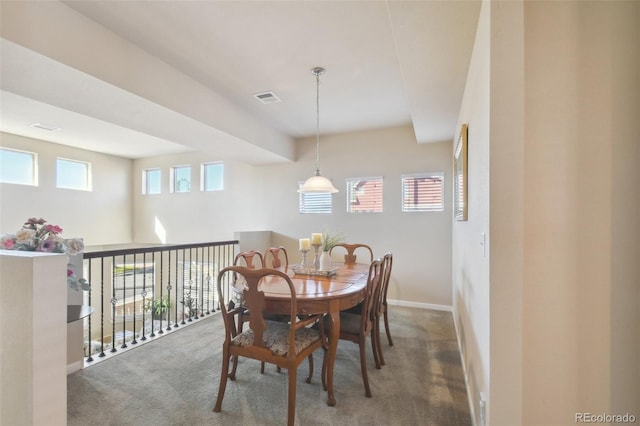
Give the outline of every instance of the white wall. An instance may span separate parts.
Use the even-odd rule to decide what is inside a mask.
[[[470,185],[488,183],[490,187],[478,198],[470,197],[470,223],[453,223],[454,307],[477,425],[480,391],[488,398],[488,424],[573,425],[579,412],[640,415],[640,329],[638,248],[640,199],[638,162],[640,158],[640,133],[635,122],[640,115],[639,40],[640,2],[484,2],[460,120],[469,123]],[[488,219],[490,233],[489,282],[483,258],[473,247],[482,223]],[[473,151],[489,152],[489,170],[474,167]]]
[[[134,161],[133,175],[134,237],[135,243],[182,243],[233,240],[236,231],[257,231],[268,230],[267,224],[263,208],[257,201],[260,197],[261,178],[257,175],[254,167],[245,164],[229,161],[224,161],[224,190],[206,192],[200,191],[200,165],[207,162],[218,161],[222,158],[197,152],[179,155],[154,157]],[[187,193],[170,193],[170,170],[172,166],[191,165],[191,191]],[[141,195],[143,170],[151,168],[161,168],[162,184],[161,194],[153,195]]]
[[[292,159],[295,147],[291,138],[267,126],[207,87],[102,26],[61,2],[3,2],[1,19],[2,38],[17,43],[11,49],[12,54],[20,55],[18,61],[22,62],[35,60],[34,67],[42,63],[55,66],[58,72],[44,73],[24,72],[30,77],[24,80],[22,75],[3,79],[3,88],[30,98],[74,111],[91,110],[96,118],[199,150],[227,149],[226,154],[241,158],[253,155],[254,160],[261,161],[265,158]],[[154,104],[140,103],[140,99],[148,99]],[[49,64],[52,59],[66,65]],[[257,155],[255,147],[264,148]],[[122,89],[116,93],[111,85]],[[33,51],[45,56],[33,55]]]
[[[29,217],[42,217],[50,223],[59,225],[63,230],[62,236],[66,238],[83,237],[86,245],[130,243],[132,239],[132,199],[130,190],[132,177],[131,173],[132,161],[125,159],[6,133],[0,133],[0,146],[38,153],[39,186],[32,186],[0,183],[0,232],[15,233]],[[81,191],[56,188],[56,157],[89,162],[91,166],[93,179],[93,191]]]

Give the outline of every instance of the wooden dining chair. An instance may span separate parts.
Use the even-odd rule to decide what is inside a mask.
[[[263,255],[264,263],[266,267],[277,269],[282,267],[285,272],[288,265],[288,257],[287,252],[285,248],[281,246],[277,247],[270,247],[266,249]]]
[[[369,256],[368,262],[372,262],[374,258],[373,251],[369,245],[359,243],[351,244],[345,243],[337,244],[330,249],[329,254],[331,255],[334,249],[338,247],[347,251],[347,252],[344,256],[344,264],[355,264],[357,257],[355,252],[358,250],[362,252],[368,252]]]
[[[378,354],[381,365],[385,365],[381,342],[380,322],[384,320],[385,329],[389,344],[389,346],[393,346],[393,342],[391,337],[388,319],[388,311],[387,294],[393,262],[393,255],[391,252],[387,252],[382,258],[380,291],[378,293],[378,299],[375,304],[375,325],[374,323]]]
[[[271,254],[271,267],[276,268],[275,263],[276,258],[280,264],[280,257],[283,250],[284,252],[283,256],[286,260],[286,264],[288,267],[288,259],[284,248],[271,248],[266,250],[264,255],[258,251],[254,250],[239,252],[234,259],[234,265],[241,266],[243,262],[248,269],[264,268],[267,264],[267,254]],[[242,332],[245,323],[250,320],[250,311],[245,309],[238,314],[237,321],[237,326],[238,332]],[[264,313],[264,316],[273,321],[278,321],[289,322],[288,316],[284,315]],[[234,375],[237,367],[237,357],[234,361],[232,374]],[[266,363],[262,362],[260,371],[263,375]],[[281,371],[279,366],[276,371]]]
[[[382,277],[381,272],[382,263],[381,259],[376,259],[371,262],[368,273],[368,277],[362,309],[360,313],[354,313],[343,311],[340,314],[340,330],[339,339],[353,342],[359,345],[361,372],[365,389],[365,394],[367,398],[372,396],[369,384],[366,362],[366,346],[367,336],[370,336],[371,342],[371,347],[376,365],[376,368],[380,369],[380,364],[377,349],[377,343],[374,331],[375,318],[375,310],[374,303],[379,296],[380,286]],[[323,386],[326,388],[327,374],[327,362],[328,352],[325,350],[323,362],[322,373]],[[325,321],[325,334],[328,334],[329,321]]]
[[[263,255],[265,267],[277,269],[287,272],[288,264],[288,255],[286,249],[281,246],[277,247],[270,247],[266,249]],[[277,321],[289,321],[288,317],[282,315],[270,314],[269,319]],[[313,357],[309,359],[311,372],[313,369]],[[264,372],[264,362],[261,367],[261,371]],[[307,317],[305,315],[297,315],[301,318]],[[280,367],[277,367],[277,372],[281,371]]]
[[[221,312],[225,327],[225,339],[223,345],[222,365],[219,389],[214,412],[220,412],[228,378],[234,381],[235,377],[228,374],[230,358],[245,357],[274,364],[288,371],[288,406],[287,425],[294,426],[295,415],[297,370],[300,363],[312,356],[314,351],[324,346],[323,315],[309,316],[302,320],[297,317],[297,302],[295,288],[289,276],[281,271],[267,268],[259,269],[250,269],[239,266],[230,266],[219,272],[217,280],[217,293],[220,301],[228,300],[229,296],[223,292],[226,287],[232,292],[227,283],[230,274],[244,280],[244,297],[245,305],[229,309],[221,302]],[[278,280],[287,284],[290,300],[289,323],[270,321],[262,316],[265,295],[258,286],[262,280]],[[246,306],[251,312],[248,330],[235,334],[235,317]],[[312,370],[306,381],[311,382]],[[321,326],[311,327],[317,323]]]
[[[264,257],[259,251],[251,249],[253,250],[241,251],[235,255],[233,263],[234,266],[244,266],[249,269],[264,268]],[[237,333],[242,332],[244,323],[249,321],[249,310],[243,309],[238,311],[236,320],[237,322]],[[230,305],[231,308],[236,305],[240,306],[244,304],[244,302],[241,295],[235,294]],[[233,368],[230,375],[234,377],[236,372],[238,360],[236,356],[233,361]],[[261,374],[264,374],[264,362],[261,365]],[[239,278],[234,275],[233,278],[233,283]]]

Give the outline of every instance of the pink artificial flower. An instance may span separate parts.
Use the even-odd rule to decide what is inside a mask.
[[[73,276],[73,271],[71,269],[67,269],[67,277],[69,277]]]
[[[2,248],[10,250],[14,248],[15,246],[15,241],[11,239],[7,239],[7,240],[2,241]]]
[[[58,226],[59,225],[53,225],[49,224],[45,226],[45,230],[55,235],[62,233],[63,229]]]

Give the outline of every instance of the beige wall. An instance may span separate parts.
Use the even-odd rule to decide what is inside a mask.
[[[451,301],[451,143],[417,144],[409,126],[323,137],[321,145],[321,167],[324,174],[333,178],[341,192],[333,196],[334,212],[330,215],[299,215],[298,208],[297,181],[305,179],[314,172],[315,144],[312,139],[300,141],[299,162],[257,167],[230,161],[225,162],[225,191],[199,192],[200,164],[221,158],[197,153],[150,158],[132,161],[3,133],[2,146],[38,152],[40,168],[40,187],[2,184],[1,198],[2,204],[0,228],[3,232],[15,232],[28,217],[40,216],[62,227],[66,237],[83,237],[88,246],[129,243],[181,243],[234,239],[236,232],[271,230],[273,244],[284,245],[291,254],[292,262],[298,262],[297,239],[327,228],[332,231],[343,231],[349,240],[370,243],[377,257],[393,250],[395,261],[389,297],[409,306],[430,307],[449,307]],[[417,172],[445,172],[445,212],[401,213],[400,174]],[[377,214],[346,214],[345,178],[349,177],[382,175],[384,179],[384,212]],[[90,192],[55,189],[55,156],[92,162],[94,189]],[[192,191],[188,193],[169,193],[169,170],[172,165],[192,165]],[[141,196],[142,170],[159,166],[162,171],[162,195]]]
[[[452,166],[451,143],[417,144],[410,126],[322,136],[320,151],[320,168],[323,175],[331,178],[340,192],[333,195],[333,213],[329,215],[302,215],[298,213],[297,183],[311,176],[315,169],[315,137],[298,142],[298,161],[290,165],[261,166],[256,169],[261,177],[263,199],[257,209],[265,218],[270,228],[290,252],[297,253],[297,239],[327,228],[331,231],[343,231],[350,242],[365,242],[371,246],[376,256],[382,256],[387,250],[394,253],[393,271],[388,297],[412,306],[451,305],[451,223],[452,211],[451,170]],[[445,172],[445,212],[401,213],[401,173]],[[345,178],[357,177],[382,176],[384,188],[383,213],[346,213]]]
[[[610,394],[611,412],[623,412],[630,407],[636,407],[636,418],[640,419],[640,325],[640,268],[638,243],[640,237],[640,193],[638,186],[640,182],[640,127],[637,120],[640,115],[640,37],[640,3],[628,4],[610,13],[616,24],[608,29],[611,34],[611,43],[606,47],[612,54],[612,65],[609,69],[613,94],[609,132],[613,143],[611,158],[612,163],[611,196],[613,207],[611,229],[612,246],[611,261],[611,343],[610,367],[612,388]]]
[[[479,391],[487,392],[489,424],[558,425],[575,424],[575,413],[616,414],[631,413],[640,417],[640,331],[637,240],[640,200],[638,163],[640,138],[635,121],[640,114],[639,44],[640,2],[484,2],[476,48],[486,52],[473,54],[485,58],[470,71],[460,122],[483,122],[490,130],[475,138],[470,134],[470,155],[476,141],[490,150],[490,169],[479,174],[489,181],[489,190],[478,200],[471,199],[470,217],[489,201],[490,253],[490,283],[486,287],[479,254],[469,262],[465,242],[472,242],[478,234],[473,224],[453,224],[454,307],[474,406],[478,407]],[[486,309],[485,291],[490,294],[490,310]],[[482,77],[488,60],[489,79]],[[490,370],[490,377],[477,373]],[[471,183],[474,176],[470,157]],[[483,109],[488,101],[490,114]]]
[[[494,250],[493,236],[490,232],[489,211],[489,143],[490,137],[489,118],[490,100],[489,91],[490,49],[489,26],[490,20],[489,7],[482,7],[458,125],[458,133],[462,123],[468,124],[468,200],[469,208],[467,221],[454,221],[452,226],[453,288],[452,292],[454,313],[467,380],[470,402],[476,424],[480,425],[480,395],[489,400],[490,380],[490,289],[489,262]],[[483,232],[485,236],[485,246],[480,245]]]
[[[326,229],[345,232],[349,241],[370,243],[377,257],[390,250],[394,252],[394,269],[389,297],[411,306],[451,305],[451,153],[451,142],[418,145],[409,126],[322,137],[320,167],[324,175],[331,177],[341,192],[333,196],[333,213],[329,215],[302,215],[298,213],[297,183],[313,174],[315,167],[315,139],[299,141],[298,162],[255,167],[233,162],[225,162],[225,191],[205,193],[198,191],[199,163],[220,159],[196,153],[135,160],[133,192],[136,242],[162,243],[154,229],[157,220],[167,232],[166,243],[233,239],[236,232],[272,230],[272,244],[286,246],[292,262],[299,262],[298,239]],[[446,172],[446,211],[429,213],[401,213],[400,174],[417,172]],[[346,214],[345,178],[349,177],[382,175],[384,179],[384,212],[377,214]],[[169,194],[169,167],[182,164],[192,164],[192,193]],[[160,166],[163,174],[162,195],[140,196],[142,170]]]
[[[529,368],[525,373],[523,417],[532,424],[542,422],[562,424],[574,423],[573,413],[584,411],[640,415],[640,379],[632,385],[624,375],[639,377],[639,310],[631,310],[625,299],[638,300],[638,265],[626,258],[631,248],[628,232],[638,238],[639,174],[629,163],[638,160],[639,133],[635,121],[640,114],[638,73],[628,72],[639,67],[640,3],[566,2],[551,5],[526,3],[525,11],[526,79],[525,83],[527,119],[525,130],[525,220],[527,267],[525,271],[524,324],[524,362]],[[563,356],[554,356],[547,347],[561,348]],[[614,262],[615,254],[623,257]]]
[[[132,226],[131,171],[132,161],[122,158],[69,147],[6,133],[0,133],[0,146],[38,153],[39,186],[32,186],[0,183],[0,232],[16,232],[29,217],[42,217],[50,223],[58,225],[63,228],[62,236],[66,238],[83,237],[87,245],[130,243]],[[56,157],[89,162],[92,170],[93,191],[81,191],[56,188]]]
[[[0,250],[0,425],[37,425],[62,426],[67,424],[66,355],[67,351],[66,304],[66,293],[57,290],[66,287],[65,279],[66,257],[60,254]]]

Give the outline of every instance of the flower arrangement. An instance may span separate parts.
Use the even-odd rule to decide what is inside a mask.
[[[343,232],[338,232],[334,234],[330,234],[326,229],[323,231],[322,242],[322,250],[327,251],[331,250],[334,246],[341,243],[345,240],[345,236]]]
[[[31,251],[55,253],[65,253],[68,255],[74,255],[80,253],[85,248],[82,239],[64,239],[59,236],[64,230],[57,225],[47,224],[46,220],[41,218],[29,218],[19,230],[14,234],[3,234],[0,238],[0,248],[7,250]],[[86,279],[77,277],[71,268],[67,267],[67,282],[69,287],[77,291],[81,289],[83,290],[90,291],[90,284]]]

